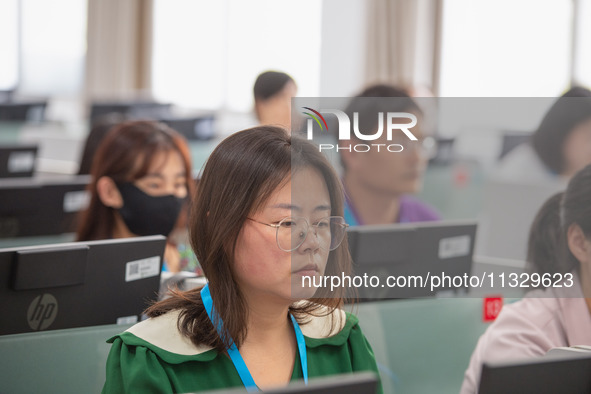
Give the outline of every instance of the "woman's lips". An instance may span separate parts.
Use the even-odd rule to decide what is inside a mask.
[[[313,276],[317,274],[319,272],[318,267],[316,264],[310,264],[299,268],[292,272],[294,274],[305,276]]]

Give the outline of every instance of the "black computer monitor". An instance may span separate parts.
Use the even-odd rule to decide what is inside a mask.
[[[7,249],[0,249],[0,335],[111,324],[127,324],[137,322],[150,301],[157,299],[159,288],[163,254],[167,238],[160,236],[145,237],[59,244]]]
[[[380,281],[377,287],[365,286],[357,287],[358,295],[361,300],[425,297],[435,296],[437,292],[467,289],[463,286],[456,286],[459,282],[448,281],[434,282],[433,275],[442,278],[444,274],[451,278],[471,273],[471,269],[477,223],[470,221],[445,221],[403,224],[354,226],[348,228],[349,246],[353,262],[355,276],[379,277]],[[394,286],[389,286],[386,281],[389,276],[397,278]],[[437,285],[431,291],[432,282]],[[404,278],[402,283],[398,278]]]
[[[35,163],[38,151],[38,145],[0,145],[0,178],[10,178],[33,177],[35,170]]]
[[[24,121],[41,122],[45,120],[45,112],[47,105],[47,100],[37,100],[35,101],[13,101],[4,103],[0,103],[0,121]]]
[[[0,184],[0,238],[8,238],[51,235],[74,232],[78,213],[87,207],[89,200],[89,193],[85,190],[90,180],[90,176],[73,176],[66,179],[43,180],[32,178],[3,180]]]
[[[490,362],[484,363],[478,393],[483,394],[501,393],[506,394],[535,394],[568,394],[591,393],[591,355],[582,354],[569,357],[541,357],[533,359],[508,362]]]
[[[265,390],[263,392],[269,394],[373,394],[377,393],[378,381],[376,375],[371,372],[356,372],[358,373],[342,374],[317,378],[310,378],[308,386],[302,381],[295,382],[280,388]],[[203,394],[233,394],[244,393],[246,389],[240,388],[216,390],[204,392]]]
[[[214,125],[215,119],[213,115],[204,115],[204,116],[185,118],[161,118],[159,120],[178,132],[184,136],[187,140],[209,140],[215,136],[215,129]]]
[[[169,103],[161,103],[152,101],[140,100],[131,100],[127,101],[123,100],[117,101],[106,101],[94,102],[91,104],[89,117],[92,125],[99,118],[107,114],[116,113],[126,115],[134,119],[158,119],[164,117],[170,116],[170,113],[172,105]]]

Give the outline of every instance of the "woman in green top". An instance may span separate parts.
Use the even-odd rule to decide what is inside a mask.
[[[236,133],[221,142],[211,155],[205,167],[190,219],[191,244],[210,283],[201,289],[173,293],[171,297],[152,306],[146,312],[149,318],[110,340],[113,344],[108,360],[104,393],[137,392],[171,393],[194,392],[231,387],[245,387],[250,391],[286,384],[292,380],[359,371],[378,371],[374,355],[358,324],[357,318],[341,310],[347,288],[320,287],[320,278],[329,275],[351,275],[351,264],[346,237],[346,225],[343,218],[343,191],[337,176],[317,147],[302,139],[291,137],[281,128],[263,126]]]

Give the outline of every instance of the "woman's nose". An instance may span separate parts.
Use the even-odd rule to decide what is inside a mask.
[[[309,250],[313,251],[317,250],[320,246],[320,242],[317,233],[317,229],[313,226],[308,226],[308,230],[304,236],[306,236],[302,244],[298,249],[304,252],[309,251]]]

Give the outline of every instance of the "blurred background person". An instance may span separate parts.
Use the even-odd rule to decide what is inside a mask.
[[[188,201],[195,186],[191,177],[191,162],[189,150],[185,139],[175,131],[161,123],[146,121],[134,121],[121,124],[115,127],[107,134],[97,150],[91,170],[92,180],[89,186],[91,197],[88,209],[81,214],[77,236],[77,241],[83,241],[153,235],[169,236],[177,223],[185,221],[180,212],[187,212],[183,207]],[[165,270],[176,272],[182,270],[201,271],[197,261],[190,248],[185,245],[178,245],[169,237],[165,252]]]
[[[531,227],[528,256],[538,272],[550,271],[550,282],[546,281],[547,288],[539,289],[527,294],[522,300],[503,307],[498,317],[480,338],[471,358],[470,363],[466,371],[461,394],[477,393],[483,361],[504,361],[543,356],[552,348],[591,344],[591,203],[591,165],[588,165],[575,175],[570,181],[562,197],[555,195],[543,205]],[[560,234],[556,234],[556,220],[560,218]]]
[[[352,225],[359,225],[416,222],[438,220],[440,216],[432,207],[412,196],[420,190],[429,155],[423,144],[424,136],[421,129],[422,111],[412,98],[403,90],[393,86],[379,84],[368,87],[352,100],[345,112],[349,115],[349,119],[354,120],[353,112],[358,112],[359,130],[366,134],[374,134],[378,128],[378,112],[407,112],[416,116],[418,120],[417,125],[412,128],[412,132],[419,141],[411,141],[400,131],[394,131],[392,141],[388,141],[385,131],[377,140],[371,141],[372,144],[384,144],[381,149],[373,148],[366,152],[359,152],[340,149],[343,172],[343,181],[346,193],[345,220]],[[390,152],[384,147],[391,144],[400,144],[405,148],[400,152]],[[352,133],[351,144],[367,142],[358,140]]]
[[[494,177],[500,180],[515,181],[545,182],[552,181],[567,182],[570,177],[591,162],[591,91],[581,87],[575,87],[570,89],[559,98],[546,113],[537,129],[531,137],[530,142],[520,145],[507,154],[500,164]]]
[[[293,78],[284,72],[274,71],[267,71],[260,74],[256,79],[253,89],[255,105],[255,114],[260,125],[272,125],[279,126],[291,131],[291,98],[297,96],[297,86]]]

